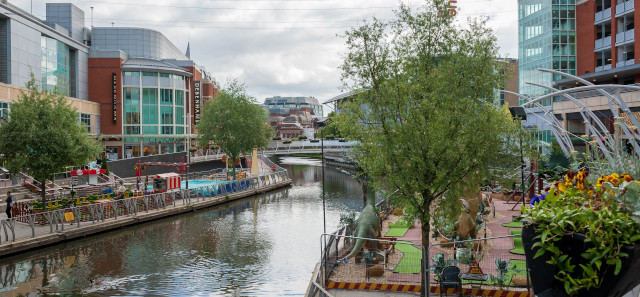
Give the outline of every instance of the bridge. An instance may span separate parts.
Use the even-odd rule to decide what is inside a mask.
[[[261,152],[265,155],[285,155],[309,153],[321,153],[324,148],[324,153],[330,153],[334,154],[339,153],[343,154],[349,152],[351,148],[356,142],[333,140],[325,140],[324,143],[320,142],[312,142],[308,140],[302,141],[293,141],[290,143],[284,143],[281,141],[272,141],[267,148]],[[219,151],[201,155],[191,156],[191,162],[194,163],[216,160],[220,160],[225,153]]]

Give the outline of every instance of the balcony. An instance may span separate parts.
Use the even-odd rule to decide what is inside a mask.
[[[599,66],[595,67],[595,72],[606,71],[604,70],[609,70],[613,67],[612,66],[611,64],[607,64],[603,66]]]
[[[595,52],[611,48],[611,36],[607,36],[607,37],[595,40],[594,50]]]
[[[631,29],[631,30],[624,31],[616,34],[616,46],[618,46],[635,41],[635,29]]]
[[[629,59],[631,60],[621,61],[617,62],[616,64],[616,68],[624,67],[627,66],[635,64],[635,59]]]
[[[595,17],[594,24],[598,24],[609,20],[611,19],[611,7],[599,12],[596,12]]]
[[[615,16],[618,17],[634,11],[634,2],[633,0],[629,0],[625,2],[620,1],[622,2],[618,4],[616,6]]]

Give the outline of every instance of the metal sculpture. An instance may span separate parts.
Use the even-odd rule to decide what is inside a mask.
[[[522,107],[537,107],[544,112],[546,118],[529,110],[525,109],[526,112],[540,118],[551,126],[553,134],[565,155],[569,156],[571,151],[573,151],[573,145],[571,141],[571,133],[562,127],[551,111],[543,107],[539,102],[546,99],[550,99],[557,96],[562,96],[571,101],[579,107],[579,113],[583,120],[585,125],[593,135],[598,148],[606,159],[611,163],[615,162],[615,155],[618,149],[612,136],[604,124],[590,108],[570,94],[585,91],[597,91],[608,99],[607,105],[613,116],[615,121],[620,125],[622,132],[629,139],[635,153],[640,155],[640,147],[638,143],[640,136],[634,132],[640,126],[640,122],[631,111],[620,95],[622,91],[640,91],[640,87],[632,85],[596,85],[586,80],[576,76],[559,71],[550,69],[537,69],[540,71],[563,76],[585,85],[561,90],[535,83],[526,83],[531,85],[543,88],[552,92],[533,99],[527,97],[523,95],[507,91],[503,92],[515,95],[525,100]],[[622,119],[622,115],[626,115],[631,122],[631,125]],[[613,94],[605,89],[614,90]]]

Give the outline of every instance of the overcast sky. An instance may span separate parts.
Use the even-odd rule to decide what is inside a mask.
[[[396,0],[183,0],[103,0],[99,1],[21,0],[8,0],[13,4],[27,11],[33,7],[33,14],[45,19],[46,2],[71,2],[85,11],[85,22],[87,27],[91,26],[91,7],[94,7],[93,26],[113,26],[153,28],[161,32],[180,49],[186,50],[187,42],[191,43],[191,58],[204,67],[224,86],[229,78],[237,78],[246,83],[249,92],[261,102],[268,96],[314,96],[321,102],[340,94],[340,72],[338,68],[345,50],[344,41],[339,35],[362,20],[374,16],[385,19],[393,16],[392,10],[401,3]],[[517,0],[458,0],[459,17],[489,16],[489,25],[497,35],[502,57],[517,58]],[[417,6],[425,2],[416,0],[402,0],[406,5]]]

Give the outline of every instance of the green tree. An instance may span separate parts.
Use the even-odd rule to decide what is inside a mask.
[[[204,108],[201,120],[197,126],[199,136],[198,140],[200,146],[206,146],[211,142],[221,147],[230,159],[234,160],[242,154],[249,156],[254,148],[265,148],[272,136],[273,130],[268,124],[268,114],[261,106],[257,105],[255,98],[247,94],[244,84],[240,83],[236,80],[232,80],[228,87],[220,91],[218,98],[207,103]],[[235,180],[235,169],[237,164],[233,162],[233,175]]]
[[[390,193],[398,189],[397,202],[413,210],[412,215],[422,223],[422,245],[429,246],[430,219],[433,201],[458,201],[458,195],[470,187],[479,187],[478,182],[488,175],[490,165],[499,163],[500,151],[504,151],[512,141],[509,137],[515,126],[507,109],[500,109],[491,104],[495,89],[499,88],[504,77],[503,66],[494,61],[498,54],[495,37],[483,20],[471,20],[463,27],[447,14],[446,1],[430,0],[416,12],[403,5],[396,12],[395,19],[387,21],[373,19],[345,33],[347,52],[341,65],[344,88],[356,92],[352,100],[343,104],[344,112],[335,117],[342,134],[360,143],[354,151],[361,167],[375,187]]]
[[[63,96],[40,90],[32,73],[31,79],[26,85],[27,90],[20,93],[19,99],[10,105],[10,113],[8,119],[0,125],[0,153],[4,155],[8,168],[13,172],[23,172],[31,176],[41,183],[41,197],[45,206],[46,182],[53,179],[55,173],[64,171],[65,167],[82,165],[94,158],[102,150],[99,142],[88,135],[86,126],[80,123],[77,111],[65,100]]]
[[[342,136],[339,129],[337,124],[334,120],[336,115],[334,111],[331,111],[327,116],[333,120],[325,127],[321,129],[324,134],[325,138],[329,136],[337,137],[338,138],[342,137]]]

